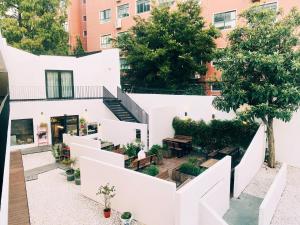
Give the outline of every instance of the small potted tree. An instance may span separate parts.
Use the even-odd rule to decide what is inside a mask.
[[[123,214],[122,212],[121,218],[122,224],[125,225],[130,225],[132,220],[132,213],[130,212],[124,212]]]
[[[106,185],[102,186],[100,186],[97,193],[95,194],[99,195],[103,195],[104,201],[104,216],[105,218],[109,218],[111,214],[111,199],[116,195],[115,191],[116,192],[115,186],[110,186],[108,182]]]
[[[81,184],[80,173],[80,169],[78,169],[80,168],[76,169],[74,175],[75,179],[75,183],[76,185],[80,185]]]

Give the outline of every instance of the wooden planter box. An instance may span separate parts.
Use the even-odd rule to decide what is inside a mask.
[[[186,180],[190,179],[192,179],[196,176],[189,175],[184,173],[182,173],[179,171],[179,167],[178,167],[174,169],[173,168],[172,175],[172,180],[173,180],[181,184],[182,182],[183,184]]]

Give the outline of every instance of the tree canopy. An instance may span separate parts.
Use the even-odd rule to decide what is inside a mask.
[[[0,27],[2,34],[7,40],[8,43],[13,46],[36,54],[48,54],[67,55],[69,50],[68,43],[68,35],[64,27],[66,20],[66,14],[67,0],[1,0],[0,5]]]
[[[276,118],[287,122],[291,119],[293,112],[297,110],[300,104],[300,90],[299,86],[300,76],[300,64],[299,37],[300,15],[298,10],[294,9],[285,17],[281,11],[277,12],[271,9],[265,9],[256,5],[247,10],[240,15],[247,23],[243,26],[235,28],[228,36],[229,42],[228,47],[218,50],[217,54],[216,67],[222,71],[222,95],[214,100],[214,104],[217,108],[225,111],[234,110],[244,119],[252,119],[257,118],[261,119],[267,128],[269,161],[269,166],[275,167],[275,150],[273,130],[273,119]]]
[[[77,36],[76,41],[76,45],[73,50],[73,55],[77,56],[77,57],[85,55],[85,52],[83,47],[82,44],[81,40],[79,36]]]
[[[129,66],[126,79],[130,84],[137,87],[154,88],[182,89],[189,88],[196,73],[201,75],[205,75],[207,71],[206,63],[212,60],[215,47],[214,39],[220,34],[214,27],[205,28],[204,18],[200,15],[201,11],[198,1],[194,0],[189,0],[182,3],[178,3],[177,9],[171,10],[167,7],[156,7],[151,11],[151,15],[147,20],[136,17],[136,25],[131,28],[127,33],[120,35],[117,39],[116,44],[121,50],[123,55],[126,59]]]

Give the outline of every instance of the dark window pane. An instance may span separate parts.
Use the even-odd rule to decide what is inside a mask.
[[[23,119],[19,120],[12,120],[11,123],[11,145],[18,145],[29,144],[34,143],[33,122],[33,120],[31,119]]]

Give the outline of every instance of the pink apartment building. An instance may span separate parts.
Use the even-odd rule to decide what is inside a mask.
[[[125,32],[134,25],[134,16],[140,16],[144,18],[149,17],[151,9],[154,3],[150,0],[71,0],[68,12],[68,28],[71,46],[75,46],[77,35],[81,38],[84,48],[88,52],[92,52],[112,47],[110,39],[115,37],[123,32]],[[207,24],[211,23],[221,30],[222,37],[216,40],[217,47],[221,48],[227,45],[226,34],[233,28],[242,22],[238,18],[239,14],[254,3],[258,3],[265,7],[276,9],[282,8],[286,14],[292,7],[300,7],[300,0],[210,0],[199,0],[202,10],[202,14]],[[199,79],[199,82],[208,82],[219,78],[221,74],[215,70],[212,63],[208,65],[208,72],[204,79]],[[217,87],[212,84],[206,85],[207,93],[213,95],[218,93]],[[173,6],[177,5],[174,0],[157,0],[156,5],[167,4]]]

